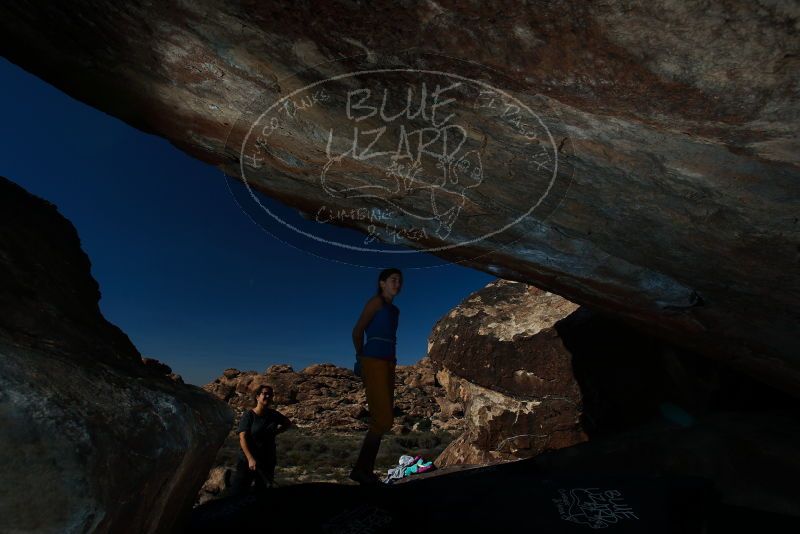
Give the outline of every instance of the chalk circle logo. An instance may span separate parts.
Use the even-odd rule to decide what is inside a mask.
[[[426,266],[449,261],[468,261],[512,243],[524,235],[525,225],[544,220],[557,206],[567,190],[573,173],[564,156],[566,135],[558,135],[543,117],[556,118],[545,98],[496,86],[502,76],[477,64],[436,57],[437,62],[419,60],[371,59],[349,70],[334,62],[277,82],[271,91],[255,100],[232,129],[225,151],[237,155],[235,168],[226,171],[232,193],[243,210],[260,226],[280,239],[319,256],[369,266]],[[358,232],[343,231],[337,227],[350,227]],[[297,206],[302,213],[286,207]]]

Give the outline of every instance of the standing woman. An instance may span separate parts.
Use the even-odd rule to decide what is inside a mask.
[[[274,485],[274,475],[276,464],[276,449],[275,436],[289,429],[292,425],[291,421],[284,415],[270,407],[274,394],[273,388],[268,385],[260,385],[255,392],[256,406],[252,409],[245,411],[242,416],[237,431],[241,449],[236,468],[231,479],[231,494],[240,494],[248,491],[254,482],[257,490],[263,490]]]
[[[392,268],[381,271],[378,281],[377,294],[368,300],[353,330],[353,342],[356,350],[357,366],[365,386],[367,402],[371,421],[356,463],[350,474],[351,479],[363,485],[377,485],[381,480],[374,474],[374,464],[383,434],[392,428],[394,417],[394,392],[396,357],[396,333],[400,310],[392,303],[402,287],[402,272],[397,269]],[[363,340],[365,332],[367,338],[365,345]]]

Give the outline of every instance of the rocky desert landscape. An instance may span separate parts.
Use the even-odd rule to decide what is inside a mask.
[[[261,385],[273,386],[275,394],[272,407],[291,419],[296,428],[277,437],[278,459],[276,482],[281,485],[315,482],[353,483],[347,477],[358,453],[369,419],[363,385],[351,370],[328,364],[316,364],[297,372],[287,365],[273,365],[263,373],[230,370],[203,388],[225,402],[235,411],[237,421],[243,411],[254,406],[253,392]],[[428,358],[412,366],[398,366],[396,374],[395,426],[385,440],[376,467],[385,474],[388,468],[395,466],[400,455],[412,453],[433,461],[463,428],[463,404],[448,400]],[[234,427],[217,455],[216,461],[200,494],[199,503],[224,494],[240,448]]]
[[[436,455],[437,470],[377,493],[337,482],[366,420],[362,393],[351,371],[324,363],[297,370],[282,365],[252,371],[220,368],[219,378],[202,388],[183,383],[167,366],[143,357],[125,333],[100,314],[100,289],[75,227],[52,204],[3,177],[0,186],[0,532],[138,533],[246,531],[262,530],[265,513],[276,530],[307,532],[509,531],[576,532],[599,528],[630,532],[800,532],[800,499],[794,481],[800,478],[800,276],[800,10],[796,2],[757,0],[652,0],[367,3],[359,2],[78,1],[68,3],[6,2],[0,5],[0,50],[5,58],[65,93],[173,146],[309,221],[324,220],[362,234],[370,243],[404,247],[497,276],[431,326],[426,355],[398,372],[396,421],[380,462],[409,450]],[[231,429],[259,383],[275,385],[277,407],[298,425],[280,438],[284,485],[267,494],[225,499],[224,490],[233,452]],[[378,110],[390,88],[400,89],[399,111]],[[389,207],[393,215],[375,220],[358,215]],[[421,185],[412,173],[422,166],[435,180]],[[449,151],[446,133],[459,133],[458,153]],[[386,195],[359,195],[361,188]]]

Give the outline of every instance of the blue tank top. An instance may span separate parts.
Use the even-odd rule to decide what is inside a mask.
[[[384,301],[382,308],[375,314],[365,330],[366,338],[366,342],[362,351],[363,356],[373,357],[383,359],[392,360],[396,360],[396,331],[398,326],[399,316],[399,309],[393,304]]]

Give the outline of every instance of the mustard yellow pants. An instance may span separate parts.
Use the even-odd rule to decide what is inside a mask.
[[[367,402],[371,418],[369,432],[375,434],[381,435],[391,430],[394,419],[393,409],[394,399],[395,371],[396,362],[370,357],[360,357],[362,379],[365,386]]]

